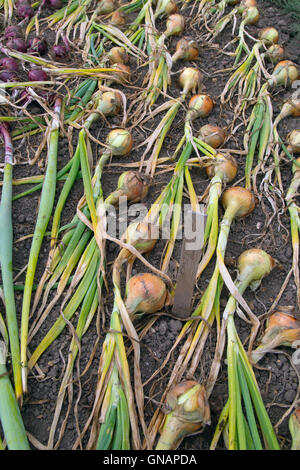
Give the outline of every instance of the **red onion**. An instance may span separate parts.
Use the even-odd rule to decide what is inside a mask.
[[[24,0],[21,0],[17,3],[16,8],[17,12],[17,16],[22,19],[29,19],[33,17],[34,15],[34,11],[30,3]]]
[[[54,45],[52,49],[53,55],[54,53],[55,58],[60,59],[65,59],[68,57],[69,51],[68,47],[65,45]]]
[[[9,71],[2,71],[4,72],[0,72],[0,80],[3,82],[13,82],[18,81],[18,78],[15,72]]]
[[[20,28],[16,26],[9,26],[5,29],[4,34],[4,38],[7,39],[18,38],[22,36],[22,33]]]
[[[41,56],[47,53],[48,49],[48,45],[46,40],[38,37],[36,37],[34,38],[29,40],[28,45],[28,52],[36,52]]]
[[[33,69],[28,72],[28,79],[31,81],[47,81],[49,78],[46,72],[41,69],[35,68],[37,69]]]
[[[21,52],[23,53],[27,51],[27,46],[25,42],[22,38],[12,38],[8,40],[6,44],[8,48],[13,49],[14,49],[19,52]]]
[[[6,70],[4,71],[17,72],[19,71],[19,66],[18,62],[14,59],[10,57],[5,57],[0,60],[0,68]]]

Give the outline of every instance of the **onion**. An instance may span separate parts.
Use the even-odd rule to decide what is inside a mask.
[[[298,68],[296,64],[289,60],[283,60],[278,63],[274,68],[273,73],[270,79],[268,79],[268,85],[271,86],[283,85],[288,86],[294,81],[298,79],[299,75]]]
[[[259,20],[260,17],[259,12],[256,6],[254,6],[246,9],[243,13],[243,20],[245,24],[252,25],[256,24]]]
[[[235,212],[235,217],[244,217],[250,214],[254,210],[256,203],[255,198],[251,191],[243,187],[236,186],[225,190],[222,196],[222,204],[225,210],[230,206]]]
[[[178,60],[184,60],[189,61],[194,60],[198,57],[199,53],[199,48],[196,42],[192,39],[181,38],[177,43],[176,46],[176,50],[172,57],[172,62],[175,62],[174,63]]]
[[[252,362],[257,363],[266,353],[270,352],[280,346],[287,346],[292,347],[294,342],[300,339],[300,320],[295,318],[293,315],[295,308],[291,306],[285,306],[283,307],[279,307],[278,310],[271,314],[267,321],[267,327],[258,347],[252,352],[251,358]]]
[[[127,154],[131,151],[133,144],[133,139],[131,134],[128,130],[124,129],[115,129],[110,131],[107,137],[106,141],[108,146],[110,150],[113,155],[123,156]]]
[[[130,278],[126,285],[125,304],[127,310],[131,318],[136,318],[136,313],[149,314],[157,312],[164,308],[164,307],[169,301],[169,294],[165,282],[159,277],[151,273],[140,273]]]
[[[121,11],[117,10],[115,11],[114,11],[111,17],[110,22],[112,25],[121,26],[125,24],[126,24],[126,18],[125,14]]]
[[[268,275],[275,266],[275,260],[268,254],[264,250],[253,248],[243,252],[238,259],[238,281],[242,282],[247,278],[247,286],[248,284],[253,291],[260,285],[262,278]]]
[[[212,161],[206,168],[206,172],[210,179],[217,175],[225,182],[227,183],[233,180],[237,173],[237,164],[235,158],[230,155],[217,154],[212,160]]]
[[[28,72],[28,77],[29,81],[45,81],[49,80],[48,74],[44,71],[41,69],[35,68],[37,69],[33,69]]]
[[[150,223],[144,222],[133,222],[128,226],[124,235],[125,242],[131,245],[135,248],[141,253],[147,253],[151,251],[154,247],[157,241],[158,237],[158,230],[157,226]],[[127,259],[131,259],[132,255],[129,251],[125,249],[126,257]],[[124,255],[121,256],[124,257]]]
[[[69,54],[69,49],[66,45],[62,44],[58,44],[60,45],[54,45],[52,48],[52,52],[55,58],[58,59],[67,59]]]
[[[201,72],[198,69],[190,67],[186,67],[181,73],[179,77],[179,83],[180,85],[183,89],[183,94],[186,94],[190,92],[195,93],[200,87],[203,76]]]
[[[279,34],[276,28],[272,27],[266,27],[262,29],[259,32],[258,36],[261,41],[268,45],[273,44],[277,44],[279,39]]]
[[[159,0],[157,4],[156,10],[155,13],[155,18],[157,18],[159,16],[164,15],[168,16],[177,12],[178,10],[178,8],[176,2],[173,0]]]
[[[142,176],[139,172],[128,170],[120,175],[118,180],[118,184],[117,189],[108,196],[105,201],[106,206],[107,204],[116,205],[119,201],[120,197],[126,197],[128,201],[137,202],[143,200],[146,196],[148,192],[149,185],[145,177]]]
[[[107,91],[109,92],[104,92],[101,96],[98,106],[98,109],[106,116],[115,116],[119,114],[121,108],[122,102],[121,94],[116,91]]]
[[[284,60],[285,56],[285,51],[283,47],[281,45],[277,44],[272,44],[268,49],[265,54],[266,59],[267,59],[273,63],[276,64],[281,61]]]
[[[17,26],[13,26],[13,25],[7,27],[4,32],[4,38],[7,39],[20,38],[22,35],[22,33],[21,29]]]
[[[187,111],[186,119],[189,120],[193,120],[198,118],[199,117],[205,118],[206,117],[210,114],[213,108],[213,102],[210,96],[206,94],[199,94],[192,96],[192,97],[189,102],[188,113]]]
[[[36,37],[35,37],[28,42],[28,52],[37,52],[40,56],[45,55],[48,51],[48,44],[46,40],[42,38]]]
[[[177,35],[180,35],[183,31],[185,26],[185,22],[184,17],[180,14],[176,13],[169,16],[166,23],[166,29],[164,33],[166,37]]]
[[[209,145],[215,149],[216,149],[222,146],[225,140],[226,136],[224,130],[220,127],[209,124],[206,124],[200,128],[198,138]]]
[[[34,15],[34,11],[30,3],[24,0],[20,0],[16,5],[17,15],[19,18],[24,19],[29,19],[33,17]]]
[[[107,14],[112,13],[115,9],[115,1],[113,0],[100,0],[97,7],[97,11],[100,15],[103,14]]]
[[[124,64],[120,63],[114,63],[111,68],[118,70],[118,72],[114,73],[115,72],[111,72],[110,76],[110,80],[112,83],[115,79],[118,83],[119,81],[123,82],[125,81],[126,82],[130,81],[130,76],[131,72],[130,67]]]
[[[115,46],[117,47],[113,47],[107,54],[110,60],[113,64],[127,64],[129,59],[128,60],[128,55],[126,50],[124,47],[120,46]]]
[[[256,0],[241,0],[240,5],[238,8],[238,12],[241,13],[243,13],[245,9],[258,6]]]
[[[297,129],[290,132],[287,137],[287,150],[292,154],[299,154],[300,152],[300,130],[298,129]]]
[[[6,44],[8,48],[13,49],[19,52],[24,53],[27,51],[27,46],[25,42],[22,38],[12,38],[8,40]]]
[[[176,450],[183,438],[200,430],[205,425],[210,423],[210,410],[206,391],[204,386],[192,380],[186,380],[174,386],[168,393],[166,398],[167,408],[170,410],[166,416],[163,427],[161,429],[161,435],[155,450]]]
[[[0,80],[5,83],[18,81],[18,78],[15,72],[11,71],[4,71],[0,72]]]
[[[14,59],[10,57],[5,57],[0,60],[0,67],[1,69],[5,69],[7,71],[14,72],[18,72],[19,70],[19,66],[18,62]]]

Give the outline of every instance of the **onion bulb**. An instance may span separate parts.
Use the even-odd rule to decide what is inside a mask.
[[[101,0],[98,2],[97,11],[100,15],[112,13],[115,9],[115,1],[113,0]]]
[[[156,225],[146,222],[134,222],[129,224],[125,232],[124,237],[125,242],[131,245],[135,248],[142,254],[150,252],[154,247],[157,241],[158,237],[158,230]],[[133,256],[127,249],[123,249],[125,250],[125,256],[128,260]]]
[[[179,77],[179,83],[180,85],[183,89],[183,94],[186,94],[190,92],[192,93],[196,93],[197,89],[200,89],[201,84],[203,77],[202,73],[196,68],[188,67],[182,71]]]
[[[273,72],[270,79],[268,79],[268,86],[277,86],[281,85],[288,86],[296,80],[298,79],[299,73],[298,68],[296,64],[289,60],[283,60],[278,63],[274,68]]]
[[[16,38],[12,38],[8,40],[6,44],[8,48],[13,49],[19,52],[24,53],[27,51],[27,46],[25,42],[22,38],[18,37]]]
[[[17,74],[15,72],[6,70],[7,71],[1,71],[0,74],[0,79],[1,81],[6,83],[10,82],[14,82],[18,80]]]
[[[255,197],[251,191],[243,187],[236,186],[226,189],[224,192],[221,199],[224,209],[226,209],[230,206],[234,209],[236,217],[244,217],[250,214],[254,210],[256,203]]]
[[[193,120],[198,118],[199,117],[204,118],[208,116],[211,112],[213,108],[214,103],[210,96],[206,94],[198,94],[193,96],[192,96],[190,100],[186,117],[187,120]]]
[[[131,72],[130,67],[124,64],[120,63],[114,63],[111,68],[112,68],[118,71],[116,73],[112,72],[110,74],[110,80],[111,82],[115,81],[120,82],[127,82],[130,80],[130,76]]]
[[[110,23],[113,25],[117,26],[121,26],[126,24],[126,18],[125,14],[122,11],[116,10],[112,13],[110,20]]]
[[[133,144],[133,139],[131,134],[128,130],[124,129],[115,129],[110,131],[107,137],[106,142],[112,155],[119,156],[123,156],[127,154],[131,151]]]
[[[185,21],[183,15],[176,13],[169,16],[166,23],[166,29],[164,33],[165,36],[167,37],[176,35],[180,35],[184,30],[185,25]]]
[[[133,202],[137,202],[143,200],[146,196],[148,192],[149,186],[146,178],[142,176],[139,172],[129,170],[122,173],[119,178],[118,181],[117,189],[108,196],[105,201],[106,206],[107,204],[116,205],[119,201],[120,197],[126,197],[128,201]]]
[[[207,125],[202,126],[199,131],[198,138],[209,145],[213,148],[216,149],[222,146],[224,143],[226,136],[224,130],[220,127],[209,124],[205,124]]]
[[[108,116],[115,116],[119,114],[121,107],[122,103],[122,99],[120,93],[116,91],[109,91],[103,93],[99,101],[98,106],[99,111],[103,113],[103,115]]]
[[[7,26],[4,32],[4,38],[7,39],[19,38],[22,37],[22,32],[20,28],[20,27],[12,25],[11,26]]]
[[[29,19],[33,17],[34,15],[34,11],[29,1],[23,0],[19,0],[16,4],[16,13],[19,18],[24,19]]]
[[[28,52],[33,53],[31,52],[35,52],[42,56],[46,54],[48,50],[48,44],[46,40],[42,38],[36,37],[35,37],[28,42]]]
[[[206,172],[210,179],[217,175],[219,175],[222,180],[227,183],[233,180],[237,173],[237,164],[235,158],[228,154],[224,155],[219,153],[212,159],[210,164],[206,168]]]
[[[252,25],[256,24],[259,20],[260,17],[259,12],[256,6],[251,6],[253,7],[249,7],[243,11],[243,20],[244,24],[251,25]]]
[[[176,46],[176,50],[172,57],[172,61],[174,64],[177,60],[181,60],[190,61],[195,60],[199,55],[199,48],[195,40],[191,39],[183,38],[177,42]]]
[[[294,342],[300,339],[300,320],[293,315],[295,308],[291,306],[278,307],[280,308],[270,315],[267,321],[267,326],[262,338],[261,339],[257,348],[252,351],[251,360],[256,364],[267,353],[281,346],[287,346],[292,347]]]
[[[275,260],[267,253],[263,250],[255,248],[253,248],[243,252],[238,259],[238,281],[242,282],[247,279],[247,283],[250,287],[250,289],[255,290],[260,284],[263,278],[271,272],[275,265]]]
[[[19,70],[19,66],[18,62],[14,59],[10,57],[5,57],[0,60],[0,69],[3,69],[7,71],[14,72],[18,72]]]
[[[113,47],[108,53],[108,57],[112,64],[116,64],[114,63],[121,64],[127,64],[129,59],[128,60],[128,55],[126,50],[124,47],[120,46],[115,46],[117,47]]]
[[[276,28],[272,27],[265,27],[259,31],[258,38],[259,36],[260,41],[264,42],[266,45],[277,44],[279,39],[279,34]]]
[[[64,60],[68,58],[69,54],[69,50],[70,50],[68,46],[64,44],[55,44],[57,45],[53,45],[51,52],[55,59],[62,60]]]
[[[125,306],[131,318],[136,318],[136,314],[139,313],[143,314],[147,313],[149,314],[157,312],[163,309],[166,304],[169,303],[169,294],[165,282],[158,276],[151,273],[141,273],[131,277],[126,285],[125,300]]]
[[[267,59],[273,63],[276,64],[279,62],[284,60],[285,56],[285,51],[283,47],[281,45],[277,44],[272,44],[268,49],[265,54],[266,59]]]
[[[287,150],[292,154],[299,154],[300,152],[300,131],[299,129],[295,129],[288,134],[287,139]]]
[[[203,428],[203,426],[210,423],[210,409],[206,392],[205,387],[193,380],[186,380],[173,387],[166,396],[167,413],[161,431],[161,435],[155,450],[176,450],[180,444],[183,438],[196,432]]]
[[[38,68],[34,68],[28,72],[28,77],[29,81],[45,81],[49,80],[48,74],[43,70]]]

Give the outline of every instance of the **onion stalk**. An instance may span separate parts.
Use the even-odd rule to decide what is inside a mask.
[[[22,376],[23,392],[27,392],[27,350],[28,328],[32,289],[38,258],[41,246],[48,223],[51,216],[54,202],[56,186],[57,154],[58,149],[59,131],[61,108],[61,98],[57,98],[54,108],[55,117],[50,124],[50,129],[48,145],[48,161],[41,197],[38,214],[35,227],[34,234],[31,246],[25,282],[25,287],[23,299],[21,323],[21,358]]]
[[[293,253],[293,258],[292,265],[297,292],[297,304],[300,309],[300,290],[299,267],[299,240],[300,224],[299,209],[296,203],[295,199],[298,193],[300,185],[300,157],[293,163],[292,171],[293,173],[293,177],[285,197],[286,202],[290,217],[291,237]]]
[[[9,450],[30,450],[30,448],[20,410],[6,367],[7,353],[6,345],[4,341],[0,341],[0,419],[4,434],[7,446]],[[0,449],[1,447],[1,440],[0,442]]]
[[[244,145],[247,152],[246,160],[245,173],[246,181],[245,185],[249,190],[253,184],[251,180],[254,155],[258,149],[258,161],[256,167],[253,172],[253,179],[256,190],[256,178],[259,171],[264,169],[264,164],[271,151],[270,144],[272,141],[272,118],[273,110],[269,90],[276,86],[284,85],[289,87],[298,77],[298,68],[292,61],[281,61],[275,67],[271,76],[262,87],[259,93],[257,101],[250,116],[244,139]],[[282,186],[280,172],[279,163],[276,152],[273,152],[275,170],[280,190],[282,190]],[[270,184],[270,173],[266,172],[264,183],[267,179]]]
[[[227,334],[227,358],[228,380],[228,403],[225,407],[225,414],[222,412],[222,423],[218,422],[217,435],[220,431],[220,427],[228,426],[228,450],[236,450],[263,449],[276,450],[280,449],[275,433],[265,408],[253,370],[235,327],[234,316],[237,306],[236,298],[231,295],[223,312],[222,331],[222,343],[219,349],[219,358],[222,357],[225,339],[225,330]],[[242,295],[248,286],[253,290],[257,288],[263,278],[270,273],[274,265],[274,261],[264,250],[251,249],[242,253],[238,260],[238,276],[235,284],[237,291]],[[212,442],[216,445],[216,435]],[[264,441],[261,441],[260,432]]]
[[[13,270],[13,262],[12,258],[13,244],[12,207],[12,188],[13,158],[13,150],[10,132],[5,122],[0,125],[0,132],[4,138],[5,152],[5,161],[2,191],[0,209],[0,221],[2,229],[0,236],[0,259],[6,317],[9,336],[9,344],[12,361],[15,391],[16,396],[19,401],[22,401],[23,392],[22,391],[22,385],[20,359],[20,353],[19,334],[14,293]]]

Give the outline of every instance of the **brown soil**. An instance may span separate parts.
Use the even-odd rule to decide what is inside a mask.
[[[266,216],[259,205],[250,216],[233,224],[226,252],[226,262],[231,274],[235,278],[236,260],[241,252],[251,247],[258,247],[264,249],[277,260],[277,266],[255,293],[247,291],[244,297],[259,318],[268,312],[292,264],[292,252],[288,214],[282,214],[280,226],[276,217],[263,237]],[[68,327],[40,358],[38,365],[46,377],[39,378],[36,369],[29,373],[29,390],[22,408],[22,414],[27,431],[41,443],[46,445],[72,333]],[[80,358],[78,366],[81,373],[87,365],[95,343],[99,340],[94,358],[84,375],[73,383],[73,403],[59,449],[68,451],[72,448],[78,434],[86,422],[93,404],[101,346],[105,331],[98,337],[99,318],[95,318],[82,340]],[[266,355],[255,371],[262,394],[273,424],[277,425],[299,392],[299,383],[297,371],[291,361],[291,349],[281,348],[278,352]],[[141,343],[141,364],[142,378],[145,382],[161,364],[181,329],[182,322],[164,315],[157,319]],[[226,128],[231,123],[232,111],[228,108],[221,110],[218,98],[229,74],[213,76],[214,72],[230,66],[231,58],[201,45],[200,62],[196,64],[204,74],[205,89],[213,98],[216,104],[208,121]],[[39,200],[39,192],[15,201],[13,208],[14,236],[14,271],[16,275],[26,264],[31,244],[30,238],[19,241],[21,237],[33,233]],[[300,64],[299,38],[294,37],[290,18],[269,0],[257,0],[260,13],[259,23],[246,29],[255,37],[260,27],[272,25],[280,32],[280,42],[285,47],[287,58]],[[208,449],[220,413],[227,397],[226,366],[223,362],[216,386],[210,399],[212,422],[202,433],[185,439],[179,449]],[[145,410],[147,423],[151,418],[167,382],[169,372],[176,357],[176,350],[166,370],[162,371],[155,380],[145,386],[146,405]],[[213,328],[207,342],[203,357],[194,378],[205,383],[214,351],[215,337]],[[76,181],[63,212],[63,223],[68,223],[75,213],[77,203],[83,192],[81,181]],[[184,112],[180,111],[174,123],[171,133],[166,139],[162,154],[170,155],[181,135]],[[104,171],[103,188],[105,196],[116,187],[117,179],[123,168],[109,166]],[[41,340],[59,314],[59,304],[51,312],[29,346],[31,352]],[[156,176],[145,203],[149,207],[169,177],[169,173]],[[276,428],[282,449],[289,449],[291,441],[288,426],[288,416]],[[281,305],[296,305],[296,288],[292,277],[280,300]],[[38,166],[21,165],[17,164],[14,169],[15,179],[31,174],[39,174],[41,170]],[[208,182],[206,174],[197,170],[192,175],[197,193],[201,195]],[[48,252],[49,238],[45,238],[41,252],[36,277],[37,282],[44,270]],[[280,135],[285,137],[289,131],[300,127],[300,119],[285,119],[279,127]],[[61,137],[58,160],[60,168],[68,161],[69,152],[67,139]],[[178,240],[168,274],[175,280],[182,243]],[[100,121],[90,132],[103,143],[108,130],[108,126]],[[243,129],[242,126],[233,139],[229,139],[225,146],[232,149],[242,149]],[[159,267],[163,244],[159,243],[147,258],[153,265]],[[21,141],[15,148],[17,159],[27,151],[32,157],[32,149],[27,142]],[[247,340],[250,326],[238,318],[237,323],[239,334],[243,341]],[[240,169],[234,184],[244,177],[244,154],[235,153]],[[212,262],[199,283],[199,292],[203,292],[209,280],[213,266]],[[288,91],[281,89],[274,97],[274,113],[276,113]],[[219,46],[224,46],[231,38],[231,28],[227,27],[218,39]],[[282,170],[284,187],[287,188],[291,177],[290,165],[284,164]],[[108,243],[108,262],[112,262],[118,251],[118,246]],[[107,324],[112,304],[111,291],[104,300]],[[140,149],[132,151],[126,162],[139,161]],[[134,129],[135,144],[146,138],[139,128]],[[173,96],[179,96],[175,77],[168,93]],[[16,292],[18,313],[22,311],[22,292]],[[57,439],[63,417],[66,413],[68,404],[65,400],[56,438]],[[194,26],[188,34],[197,40],[201,36]],[[222,293],[221,306],[225,305],[229,292],[224,288]],[[183,11],[189,25],[192,4]],[[120,118],[110,119],[110,126],[120,125]],[[137,261],[133,273],[146,269]],[[93,143],[95,162],[100,147]],[[172,38],[169,42],[171,51],[177,41]],[[195,129],[201,128],[202,122],[195,122]],[[158,118],[151,123],[153,130],[158,122]],[[174,69],[175,74],[182,66],[181,62]],[[113,163],[126,161],[117,157]],[[266,202],[266,210],[271,215],[271,209]],[[218,448],[225,448],[221,440]],[[138,70],[138,83],[142,76]],[[14,188],[15,193],[20,192],[19,187]],[[84,449],[86,441],[84,437],[82,444]],[[62,186],[59,182],[57,194]],[[18,281],[24,280],[23,274]]]

